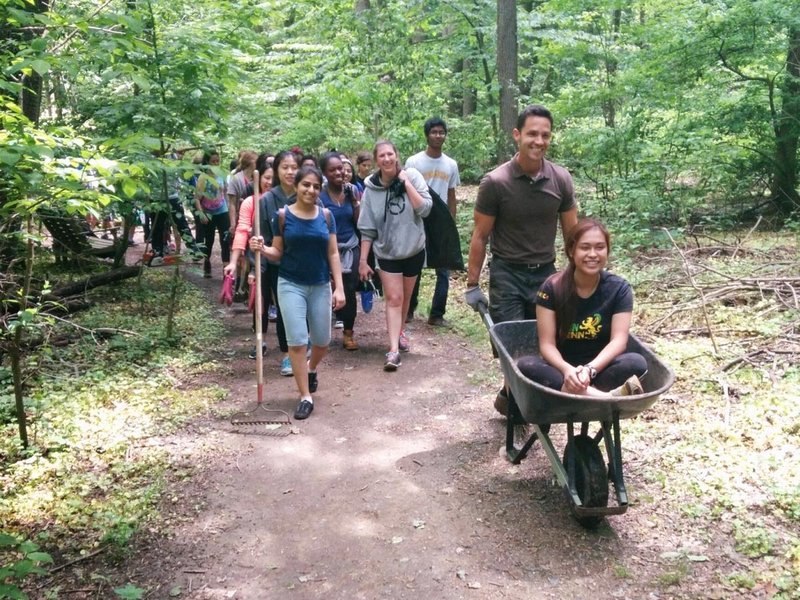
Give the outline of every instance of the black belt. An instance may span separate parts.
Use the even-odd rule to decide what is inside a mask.
[[[498,261],[512,269],[517,270],[537,271],[547,267],[550,267],[554,265],[554,261],[543,263],[516,263],[507,261],[496,256],[493,260]]]

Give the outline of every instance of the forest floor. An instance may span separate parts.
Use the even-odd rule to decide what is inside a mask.
[[[114,580],[133,581],[151,598],[238,599],[293,598],[631,598],[700,598],[771,597],[777,589],[755,581],[746,585],[722,575],[747,577],[754,564],[736,549],[729,525],[688,515],[660,476],[664,455],[649,435],[626,436],[626,429],[646,430],[655,420],[680,421],[692,405],[681,382],[652,410],[623,424],[624,464],[632,506],[626,515],[610,518],[594,531],[585,530],[571,517],[567,501],[538,445],[520,466],[510,465],[503,451],[505,421],[491,406],[501,377],[487,345],[471,343],[451,330],[430,327],[420,315],[407,327],[413,347],[397,373],[383,373],[384,311],[380,301],[370,315],[359,314],[356,331],[361,350],[349,353],[340,347],[341,332],[334,330],[330,353],[321,366],[314,413],[307,421],[294,423],[292,435],[272,438],[263,427],[237,428],[228,423],[229,414],[253,406],[256,396],[254,362],[246,358],[253,342],[249,315],[239,306],[217,309],[228,335],[211,352],[220,365],[211,378],[228,391],[226,398],[179,433],[161,441],[173,456],[173,469],[192,474],[172,482],[164,495],[160,524],[136,537]],[[292,413],[296,403],[295,380],[278,376],[279,355],[272,328],[266,338],[270,350],[265,360],[265,394],[270,407]],[[186,275],[215,302],[219,285],[219,264],[212,280],[202,279],[195,268]],[[565,426],[554,426],[551,434],[559,453],[565,445]],[[669,436],[655,442],[670,445]]]
[[[169,529],[144,538],[124,566],[129,579],[151,591],[147,597],[230,598],[613,598],[672,597],[672,591],[658,583],[664,572],[660,553],[699,543],[658,513],[654,494],[637,476],[637,468],[647,457],[645,448],[625,448],[635,505],[628,514],[608,521],[595,531],[587,531],[575,522],[540,448],[519,466],[510,465],[503,451],[505,420],[491,407],[500,372],[487,347],[476,348],[445,329],[432,328],[419,316],[407,327],[413,347],[396,373],[383,373],[384,336],[383,305],[379,301],[370,315],[359,315],[357,326],[358,352],[343,351],[336,329],[330,353],[319,370],[320,383],[313,414],[307,421],[294,423],[295,435],[269,437],[261,427],[233,428],[227,421],[228,414],[252,406],[256,396],[254,362],[245,358],[253,343],[249,316],[236,306],[219,310],[230,335],[218,345],[224,367],[217,382],[229,390],[227,399],[170,442],[195,470],[190,480],[174,485],[165,508]],[[277,375],[279,352],[270,331],[265,388],[270,407],[292,413],[296,403],[295,380]],[[212,299],[220,282],[196,279]],[[708,582],[696,572],[691,589],[708,591]],[[553,427],[556,446],[563,447],[564,427]],[[705,546],[694,554],[712,551]]]
[[[796,300],[785,291],[739,289],[719,300],[705,322],[675,252],[656,253],[614,265],[638,290],[635,329],[677,373],[676,385],[651,409],[622,423],[623,462],[630,503],[628,513],[605,520],[596,530],[585,530],[572,518],[566,498],[538,444],[518,467],[509,463],[504,452],[505,421],[491,406],[502,377],[478,317],[461,303],[463,282],[454,278],[449,308],[454,328],[432,328],[420,314],[407,326],[412,345],[397,373],[382,372],[385,344],[383,303],[357,318],[356,334],[361,350],[347,353],[341,346],[341,331],[334,329],[330,352],[320,367],[314,412],[307,421],[294,422],[291,435],[275,438],[265,426],[233,427],[229,415],[256,404],[255,362],[246,358],[254,343],[250,316],[242,305],[218,306],[221,266],[217,259],[212,280],[203,279],[198,266],[184,267],[182,275],[204,293],[222,327],[219,339],[207,351],[208,368],[164,373],[176,397],[220,386],[185,425],[127,443],[122,462],[139,473],[138,457],[154,448],[167,456],[168,469],[152,476],[165,481],[154,499],[157,510],[117,547],[75,540],[71,554],[56,555],[58,565],[44,582],[26,588],[32,599],[165,598],[253,600],[291,598],[437,599],[626,598],[800,598],[800,442],[800,404],[796,400],[800,371],[793,360],[800,352]],[[744,282],[771,269],[795,269],[798,260],[796,239],[771,237],[767,248],[718,252],[684,250],[688,262],[712,256],[714,274],[734,268],[748,272]],[[294,380],[278,375],[279,354],[272,324],[266,337],[265,392],[268,407],[292,414],[297,401]],[[554,425],[550,435],[559,454],[565,446],[565,426]],[[170,404],[157,404],[140,418],[169,417]],[[88,502],[106,490],[94,481],[83,494]],[[99,447],[85,449],[96,461],[110,453]],[[420,300],[424,308],[432,278],[428,273]],[[41,514],[45,530],[60,518]],[[787,278],[768,271],[782,287]],[[713,360],[712,340],[720,349]]]

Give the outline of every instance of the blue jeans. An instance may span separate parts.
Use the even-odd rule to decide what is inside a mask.
[[[331,337],[331,318],[332,296],[331,286],[329,282],[316,285],[309,285],[297,284],[279,276],[278,281],[278,300],[283,318],[288,346],[306,346],[310,338],[311,345],[328,347]]]

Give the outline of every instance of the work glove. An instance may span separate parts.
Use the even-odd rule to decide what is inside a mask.
[[[465,302],[476,311],[478,311],[479,304],[483,304],[487,309],[489,305],[489,302],[479,286],[474,286],[476,287],[467,288],[464,295]]]

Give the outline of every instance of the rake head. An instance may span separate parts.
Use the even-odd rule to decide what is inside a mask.
[[[291,421],[288,413],[282,410],[264,408],[263,404],[259,403],[253,410],[234,413],[230,418],[230,423],[235,426],[248,425],[266,425],[266,433],[277,436],[288,435],[291,431]]]

